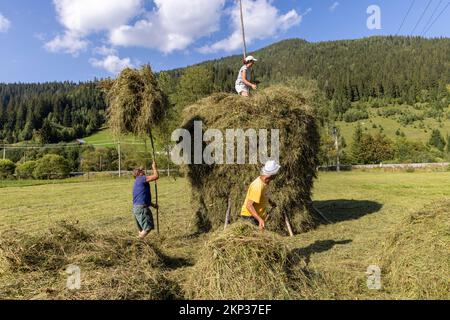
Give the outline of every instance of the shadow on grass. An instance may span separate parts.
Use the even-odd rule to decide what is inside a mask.
[[[341,200],[317,201],[314,202],[314,207],[320,211],[323,215],[333,223],[336,223],[351,220],[355,220],[360,218],[366,215],[375,213],[381,210],[383,206],[382,204],[377,202],[365,200],[349,200],[339,199]]]
[[[308,246],[303,248],[294,249],[291,253],[291,258],[294,262],[299,259],[304,259],[307,265],[310,263],[310,259],[312,255],[325,252],[331,250],[334,246],[339,245],[345,245],[349,244],[353,241],[349,239],[347,240],[336,241],[334,240],[319,240]]]
[[[166,254],[161,250],[158,248],[154,247],[154,250],[157,255],[163,262],[166,268],[170,270],[174,270],[185,267],[190,267],[194,265],[194,261],[182,257],[178,257],[170,256]]]

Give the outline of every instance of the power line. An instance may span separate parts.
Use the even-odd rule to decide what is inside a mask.
[[[83,145],[77,144],[71,144],[61,145],[57,144],[37,145],[5,145],[1,144],[0,148],[7,149],[58,149],[71,148],[75,148],[83,146]],[[108,146],[115,145],[119,144],[115,142],[111,142],[110,143],[106,143],[84,144],[84,147],[85,146]],[[146,145],[143,143],[133,143],[121,142],[122,145]]]
[[[440,17],[446,10],[450,5],[450,2],[447,3],[447,4],[436,18],[428,28],[425,32],[424,35],[430,31],[433,26],[438,20]]]
[[[429,0],[427,5],[421,15],[418,21],[414,27],[411,33],[411,35],[413,35],[415,31],[421,22],[432,2],[432,0]]]
[[[403,20],[400,26],[400,27],[397,32],[396,35],[398,35],[403,27],[405,22],[409,15],[414,5],[416,0],[413,0]]]
[[[443,1],[444,0],[440,0],[438,4],[435,8],[432,14],[429,18],[427,22],[428,23],[426,23],[421,35],[423,36],[425,32],[425,31],[434,17],[437,12],[437,11],[441,5]]]

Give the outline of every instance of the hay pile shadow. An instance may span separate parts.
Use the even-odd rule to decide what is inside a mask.
[[[310,211],[311,193],[318,163],[319,135],[316,122],[316,111],[314,106],[315,93],[292,86],[273,86],[258,93],[250,99],[234,95],[221,93],[202,100],[184,110],[184,128],[191,132],[192,144],[194,147],[194,122],[202,121],[204,131],[218,128],[226,138],[226,130],[244,129],[242,130],[254,129],[258,133],[260,129],[267,129],[269,133],[267,139],[269,147],[264,151],[264,144],[259,141],[259,150],[263,156],[259,158],[259,163],[272,156],[270,146],[272,129],[280,129],[280,161],[283,168],[279,176],[271,185],[273,199],[278,206],[273,215],[268,226],[270,230],[278,231],[285,230],[284,222],[282,213],[286,213],[291,219],[295,232],[303,232],[312,228],[317,224]],[[189,165],[185,168],[192,188],[194,209],[197,229],[201,231],[208,231],[224,224],[229,197],[232,205],[232,216],[235,220],[239,215],[248,187],[260,174],[261,164],[249,164],[248,139],[246,145],[246,164]],[[237,145],[237,138],[234,143],[236,153]],[[223,159],[227,159],[225,149]],[[234,142],[227,141],[230,145]]]
[[[383,277],[383,288],[394,297],[400,299],[450,299],[450,220],[450,200],[445,200],[428,206],[406,218],[388,238],[385,244],[380,258]]]
[[[299,299],[309,294],[309,280],[306,275],[307,271],[298,263],[299,257],[294,257],[279,235],[268,231],[262,232],[250,224],[239,222],[232,225],[224,231],[219,231],[213,234],[199,255],[199,259],[195,266],[191,269],[184,287],[185,292],[190,299],[207,299],[222,300],[247,299],[251,300],[260,299]]]
[[[45,234],[40,236],[32,236],[16,232],[7,232],[3,234],[0,243],[0,255],[1,261],[0,274],[0,298],[27,299],[37,298],[41,299],[132,300],[138,299],[155,300],[176,299],[180,297],[180,290],[177,284],[168,279],[163,273],[166,269],[164,256],[155,244],[138,240],[131,236],[118,236],[114,234],[90,234],[73,224],[62,222]],[[65,271],[69,265],[75,265],[79,267],[81,272],[81,289],[73,292],[66,287],[68,275]]]

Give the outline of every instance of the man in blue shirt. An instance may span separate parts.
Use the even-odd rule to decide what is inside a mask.
[[[142,239],[146,237],[154,228],[154,222],[152,213],[149,207],[157,208],[157,206],[152,203],[150,187],[150,183],[159,179],[159,175],[156,164],[154,161],[152,167],[154,173],[150,176],[146,176],[145,170],[141,169],[135,169],[133,172],[135,179],[133,190],[133,212],[139,231],[139,237]]]

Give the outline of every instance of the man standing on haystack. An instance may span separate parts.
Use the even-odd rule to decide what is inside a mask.
[[[133,172],[135,179],[133,190],[133,214],[139,230],[139,238],[143,239],[153,230],[155,229],[153,216],[150,207],[157,208],[157,205],[153,204],[151,196],[150,183],[159,179],[159,175],[156,164],[154,161],[152,167],[154,173],[150,176],[146,176],[145,170],[141,169],[135,169]]]
[[[262,169],[261,174],[250,186],[246,196],[244,204],[242,208],[241,215],[242,219],[253,223],[258,226],[262,231],[265,227],[265,222],[267,218],[267,210],[270,200],[267,195],[267,189],[269,184],[275,177],[278,174],[281,167],[276,161],[268,161]]]

